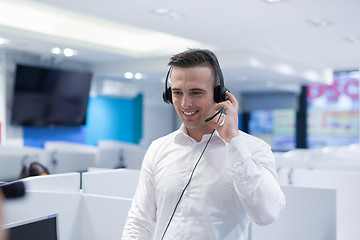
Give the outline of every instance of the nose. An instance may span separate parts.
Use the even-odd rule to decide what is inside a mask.
[[[183,108],[187,108],[192,106],[192,100],[191,96],[187,94],[183,94],[183,99],[182,97],[181,105]]]

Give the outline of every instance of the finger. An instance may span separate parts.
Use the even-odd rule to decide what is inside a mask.
[[[226,116],[225,114],[222,114],[217,122],[220,126],[223,126],[225,122]]]
[[[234,95],[229,92],[226,92],[227,101],[228,100],[231,102],[233,102],[234,98],[235,99]]]
[[[227,102],[231,104],[236,112],[237,112],[238,108],[238,102],[234,95],[233,96],[230,92],[226,92],[227,96]]]
[[[226,115],[222,113],[223,114],[221,114],[213,119],[209,122],[212,126],[213,127],[217,130],[221,127],[222,127],[225,122]]]

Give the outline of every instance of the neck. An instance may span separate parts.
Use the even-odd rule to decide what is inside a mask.
[[[207,134],[211,134],[214,130],[215,129],[209,129],[202,131],[198,129],[192,129],[186,128],[187,132],[187,133],[190,137],[194,139],[198,142],[200,142],[203,136]]]

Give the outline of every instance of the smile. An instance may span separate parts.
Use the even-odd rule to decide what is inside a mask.
[[[191,112],[183,112],[185,115],[190,116],[196,113],[198,111],[195,111]]]

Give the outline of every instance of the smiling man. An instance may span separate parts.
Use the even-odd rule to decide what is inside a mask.
[[[285,206],[285,198],[277,181],[275,162],[270,146],[261,140],[238,130],[238,103],[235,97],[225,89],[222,73],[216,57],[210,50],[194,49],[174,55],[169,62],[170,68],[165,86],[164,101],[172,103],[183,123],[179,129],[168,135],[153,141],[144,158],[138,185],[121,239],[182,239],[209,240],[213,239],[230,240],[246,240],[248,236],[248,227],[251,221],[261,225],[270,224],[279,217]],[[166,86],[169,79],[172,87]]]
[[[203,135],[211,133],[214,128],[203,120],[208,117],[210,112],[211,113],[215,112],[216,105],[213,99],[214,79],[215,77],[211,67],[208,63],[207,65],[190,68],[186,68],[176,67],[172,69],[172,85],[171,89],[172,93],[172,100],[176,111],[181,118],[186,128],[188,135],[198,141],[200,141]]]

